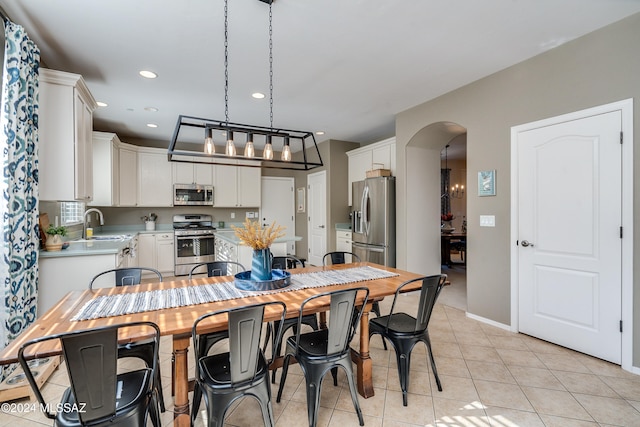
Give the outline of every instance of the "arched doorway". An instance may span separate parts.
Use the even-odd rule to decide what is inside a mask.
[[[440,181],[441,159],[441,151],[451,142],[462,135],[466,135],[466,128],[458,124],[450,122],[437,122],[424,127],[411,138],[405,148],[406,167],[405,171],[406,187],[405,201],[406,253],[406,269],[425,275],[441,273],[441,207],[440,203],[441,193]]]

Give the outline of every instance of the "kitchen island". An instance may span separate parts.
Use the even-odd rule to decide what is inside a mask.
[[[248,269],[250,269],[253,255],[252,249],[248,246],[240,242],[234,231],[215,231],[215,245],[216,261],[231,261],[238,262]],[[287,236],[276,239],[270,248],[274,256],[282,256],[287,255],[287,244],[293,241],[299,241],[303,239],[298,236]]]

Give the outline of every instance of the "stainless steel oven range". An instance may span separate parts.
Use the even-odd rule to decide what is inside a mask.
[[[184,275],[188,275],[194,265],[206,262],[211,262],[215,260],[214,235],[215,229],[212,225],[212,219],[211,215],[192,214],[173,215],[173,224],[175,239],[175,265],[174,274],[177,276]]]

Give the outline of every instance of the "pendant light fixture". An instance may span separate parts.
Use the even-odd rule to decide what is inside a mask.
[[[168,151],[169,161],[180,162],[237,165],[235,159],[237,154],[233,136],[242,133],[246,134],[246,141],[243,154],[245,160],[239,166],[301,170],[308,170],[324,165],[313,132],[278,128],[273,127],[273,25],[272,4],[274,0],[258,0],[269,5],[269,127],[233,123],[229,121],[229,79],[228,68],[229,64],[228,35],[228,0],[224,0],[224,62],[225,84],[224,88],[225,108],[225,121],[220,121],[180,115]],[[226,143],[224,154],[217,154],[213,138],[213,130],[220,130],[226,132]],[[193,149],[194,143],[203,148],[202,139],[194,140],[192,129],[205,128],[204,148]],[[279,160],[274,159],[273,141],[283,141],[282,151]],[[256,142],[260,145],[263,140],[262,157],[256,156]],[[293,152],[301,152],[301,160],[293,161]]]

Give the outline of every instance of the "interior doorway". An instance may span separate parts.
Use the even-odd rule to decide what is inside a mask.
[[[467,247],[467,197],[468,193],[467,176],[466,147],[467,134],[463,133],[455,137],[447,143],[441,152],[440,175],[440,217],[441,237],[440,241],[441,249],[441,273],[447,274],[450,284],[441,296],[441,303],[466,311],[467,307],[466,277]]]
[[[464,141],[464,156],[466,164],[466,128],[452,122],[437,122],[424,127],[413,136],[405,147],[406,171],[406,197],[403,208],[406,212],[406,217],[404,234],[406,243],[404,256],[399,261],[399,267],[425,275],[439,274],[443,272],[441,242],[442,236],[440,199],[442,195],[440,180],[442,165],[441,153],[447,145],[455,141]],[[465,264],[463,273],[454,279],[455,270],[444,271],[460,285],[461,292],[457,292],[458,287],[449,286],[440,294],[439,301],[466,311],[466,274],[469,264]],[[466,166],[465,166],[462,178],[466,189]],[[465,193],[464,210],[462,215],[466,217],[466,195]],[[465,263],[468,257],[468,252],[464,251]],[[461,223],[461,217],[455,224]]]

